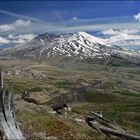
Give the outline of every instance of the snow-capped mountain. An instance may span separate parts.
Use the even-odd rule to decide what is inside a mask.
[[[117,58],[140,57],[140,53],[139,52],[127,50],[114,45],[107,41],[103,39],[95,37],[84,32],[77,32],[79,33],[67,34],[62,34],[58,35],[45,33],[39,35],[33,39],[29,42],[16,47],[4,50],[4,54],[10,54],[15,57],[20,58],[29,58],[45,60],[45,59],[54,57],[65,58],[70,58],[78,60],[84,60],[84,61],[88,59],[94,60],[95,59],[106,59]]]

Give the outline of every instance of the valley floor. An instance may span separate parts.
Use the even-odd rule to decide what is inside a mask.
[[[65,65],[58,66],[42,63],[41,64],[27,61],[19,61],[1,60],[0,63],[3,65],[3,69],[5,73],[5,81],[13,81],[13,88],[15,95],[16,115],[17,119],[20,123],[20,126],[26,138],[33,139],[33,138],[38,139],[96,139],[94,140],[112,139],[102,137],[95,133],[89,126],[84,123],[84,117],[89,114],[89,110],[94,110],[102,112],[105,117],[115,122],[123,128],[130,132],[135,134],[140,135],[140,77],[140,71],[139,67],[116,67],[104,66],[91,64],[78,64],[72,67]],[[65,113],[62,109],[62,115],[55,114],[50,107],[50,104],[56,102],[62,102],[60,101],[66,102],[71,109]],[[24,91],[29,91],[31,97],[41,103],[46,103],[42,105],[37,105],[33,103],[28,103],[22,100],[21,99],[21,93]],[[84,86],[84,92],[82,90]]]

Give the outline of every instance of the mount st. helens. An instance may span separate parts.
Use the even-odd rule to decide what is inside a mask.
[[[140,58],[140,52],[124,49],[114,45],[104,39],[98,38],[88,34],[84,32],[77,32],[79,33],[67,34],[60,34],[60,35],[44,33],[37,36],[31,40],[31,41],[21,45],[12,48],[6,49],[1,52],[1,55],[8,56],[10,56],[14,58],[23,59],[29,59],[39,60],[43,61],[52,58],[58,59],[62,61],[62,60],[71,59],[75,61],[81,61],[105,64],[111,64],[115,62],[115,66],[121,63],[130,64],[136,63],[137,65],[139,61],[136,60]],[[136,61],[131,61],[133,59]]]

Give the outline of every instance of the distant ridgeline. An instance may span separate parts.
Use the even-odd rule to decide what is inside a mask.
[[[10,47],[12,48],[3,49],[3,51],[0,51],[0,57],[10,59],[8,58],[15,60],[33,60],[37,62],[46,62],[54,65],[60,65],[60,63],[67,65],[84,62],[85,63],[106,65],[115,66],[140,66],[140,52],[138,51],[129,50],[115,45],[101,38],[98,38],[94,36],[84,32],[76,32],[78,33],[66,34],[53,34],[47,33],[41,34],[37,36],[28,42],[20,45],[21,46]]]
[[[14,100],[13,95],[13,91],[8,87],[9,88],[4,88],[3,75],[2,68],[0,71],[0,139],[10,139],[8,140],[14,139],[12,140],[20,139],[24,139],[24,138],[16,122],[15,117]]]

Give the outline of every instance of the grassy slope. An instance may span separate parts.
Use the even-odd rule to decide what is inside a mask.
[[[102,111],[106,118],[116,121],[120,125],[133,133],[140,134],[140,129],[139,125],[140,121],[140,109],[139,111],[140,103],[140,86],[139,81],[140,77],[139,72],[140,74],[139,68],[135,67],[113,67],[93,65],[88,65],[84,66],[80,65],[75,67],[75,69],[65,68],[66,69],[47,65],[32,65],[28,66],[31,70],[44,73],[48,78],[43,80],[39,79],[35,79],[26,77],[12,76],[6,76],[5,80],[12,80],[15,82],[14,87],[14,91],[16,95],[17,120],[22,124],[22,128],[28,138],[42,138],[48,136],[55,136],[58,138],[64,139],[68,138],[73,139],[73,138],[80,139],[78,138],[86,139],[84,138],[91,139],[89,138],[96,139],[103,139],[95,134],[90,128],[83,124],[76,123],[72,121],[70,117],[74,118],[75,116],[79,117],[84,118],[85,114],[88,114],[88,110],[92,109]],[[37,95],[34,93],[42,92],[44,97],[51,99],[63,93],[68,93],[75,88],[79,87],[81,82],[85,80],[89,82],[96,80],[104,81],[102,85],[98,87],[98,89],[92,92],[87,92],[84,102],[68,104],[72,107],[72,112],[69,112],[68,115],[61,116],[57,116],[53,114],[49,113],[50,108],[46,106],[39,106],[31,104],[26,103],[20,100],[19,97],[21,93],[21,90],[30,90],[32,94]],[[124,82],[124,85],[120,86],[115,83],[119,80]],[[41,98],[37,100],[41,100]]]

